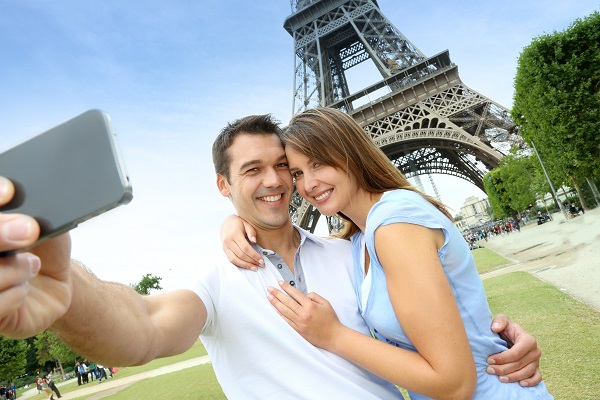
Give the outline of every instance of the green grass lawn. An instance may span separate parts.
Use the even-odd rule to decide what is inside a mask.
[[[598,400],[600,391],[600,313],[576,300],[554,287],[525,272],[516,272],[484,280],[484,284],[493,314],[505,313],[535,336],[543,353],[541,364],[543,379],[556,400],[567,399]],[[105,398],[109,400],[148,398],[206,399],[225,399],[210,364],[207,364],[141,381]],[[192,349],[182,355],[154,361],[143,366],[123,368],[115,375],[115,379],[206,354],[199,341]],[[486,249],[478,249],[474,251],[478,263],[484,256],[483,267],[491,270],[508,262],[501,257],[492,257],[489,253],[496,254]],[[76,382],[71,390],[78,389]],[[33,399],[43,399],[42,394]]]
[[[477,269],[480,275],[481,274],[492,271],[511,264],[513,263],[511,261],[492,251],[486,248],[478,248],[471,251],[474,257]]]
[[[508,315],[535,336],[543,353],[541,364],[542,375],[547,386],[556,399],[600,399],[600,313],[567,295],[552,285],[548,284],[525,272],[515,272],[483,281],[493,314],[503,313]]]
[[[208,354],[200,341],[197,341],[189,350],[182,354],[166,358],[156,359],[142,366],[128,367],[119,367],[119,372],[115,374],[113,379],[116,380],[171,364],[202,356]],[[79,386],[78,387],[76,379],[71,379],[68,384],[59,386],[59,390],[62,394],[67,393],[86,387],[89,385],[102,385],[102,383],[97,383],[95,380],[85,385]],[[30,399],[38,400],[47,398],[43,392],[32,397]],[[220,388],[214,378],[216,386],[220,392]],[[213,376],[212,369],[209,364],[209,369]]]
[[[115,376],[121,378],[132,375],[151,370],[167,365],[206,355],[207,353],[202,343],[198,340],[189,350],[184,353],[171,357],[156,359],[148,363],[141,366],[119,368],[119,372]]]
[[[206,364],[167,374],[158,376],[140,381],[109,396],[103,398],[110,400],[151,399],[208,399],[215,400],[226,399],[218,383],[213,370],[211,364]],[[76,400],[82,400],[86,397],[81,397]]]

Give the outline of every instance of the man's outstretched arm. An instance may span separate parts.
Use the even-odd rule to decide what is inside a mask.
[[[0,259],[0,335],[13,338],[29,337],[49,328],[66,341],[69,346],[82,355],[108,365],[132,365],[144,363],[154,358],[172,355],[186,350],[195,342],[206,320],[206,307],[193,291],[183,290],[151,296],[142,296],[125,285],[100,280],[78,263],[70,259],[70,238],[68,234],[44,242],[29,253],[5,254],[9,251],[26,247],[35,243],[39,234],[39,227],[34,219],[28,216],[13,214],[0,214],[0,251],[5,253]],[[11,182],[0,177],[0,206],[11,200],[14,191]]]
[[[112,282],[101,281],[79,265],[72,265],[71,281],[73,289],[72,307],[49,328],[80,354],[106,365],[139,365],[160,357],[170,356],[184,352],[197,340],[206,319],[206,310],[203,303],[196,294],[188,290],[181,290],[149,296],[140,295],[128,286]]]

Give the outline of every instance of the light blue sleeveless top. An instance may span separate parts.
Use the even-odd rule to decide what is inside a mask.
[[[368,214],[365,233],[360,232],[352,237],[354,265],[357,276],[355,288],[362,316],[378,339],[405,349],[416,351],[397,320],[389,298],[384,270],[376,256],[374,238],[375,230],[380,226],[396,223],[409,223],[442,230],[445,237],[444,245],[437,252],[452,290],[466,330],[476,365],[478,381],[474,399],[520,399],[553,399],[543,382],[532,388],[523,388],[517,383],[501,383],[496,376],[487,374],[486,369],[487,365],[486,360],[489,355],[506,350],[506,343],[490,329],[492,317],[483,286],[476,269],[474,260],[466,242],[452,221],[416,192],[400,189],[385,193],[379,202],[374,205]],[[363,279],[364,271],[361,257],[364,246],[366,244],[370,257],[369,279]],[[411,399],[427,399],[427,397],[409,391]]]

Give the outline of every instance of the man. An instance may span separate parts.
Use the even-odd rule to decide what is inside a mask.
[[[82,385],[82,376],[80,372],[80,363],[78,362],[77,361],[74,367],[74,371],[77,378],[78,387]]]
[[[51,373],[48,373],[47,376],[48,385],[51,390],[57,395],[57,398],[61,398],[62,397],[59,390],[58,389],[54,382],[53,377]]]
[[[353,270],[348,241],[318,238],[295,228],[289,218],[288,209],[292,184],[277,125],[269,116],[246,117],[228,125],[212,146],[219,191],[231,200],[240,215],[257,230],[257,241],[265,257],[265,267],[256,272],[238,269],[226,262],[222,267],[204,266],[197,286],[192,290],[181,290],[143,297],[124,285],[99,280],[77,262],[70,260],[70,243],[68,234],[46,242],[34,249],[38,257],[25,253],[0,259],[0,334],[13,337],[27,337],[49,327],[76,351],[103,364],[116,365],[136,365],[185,351],[194,343],[200,333],[224,392],[230,398],[401,398],[395,387],[346,361],[307,343],[278,315],[267,300],[267,286],[274,286],[280,279],[292,280],[301,290],[318,292],[330,300],[342,322],[356,330],[368,334],[367,329],[358,312],[352,286]],[[517,344],[509,351],[495,356],[495,372],[509,380],[528,379],[526,384],[534,384],[542,380],[537,368],[540,353],[534,340],[514,323],[507,332]],[[39,226],[30,217],[6,214],[0,216],[0,252],[32,245],[39,233]],[[4,179],[0,179],[0,205],[12,199],[13,187]],[[87,312],[94,298],[108,299],[103,312],[91,318]],[[499,319],[500,326],[507,320]]]

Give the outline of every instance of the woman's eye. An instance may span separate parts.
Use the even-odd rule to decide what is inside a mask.
[[[320,162],[316,162],[313,164],[313,168],[317,168],[321,166],[322,164]]]
[[[300,171],[296,171],[292,173],[292,177],[295,179],[296,179],[300,176],[301,176],[302,173]]]

